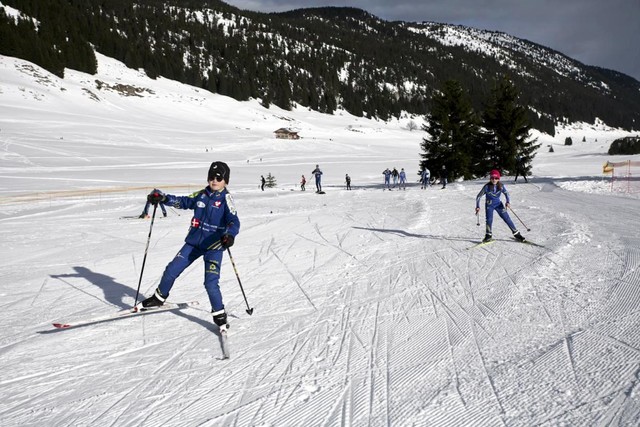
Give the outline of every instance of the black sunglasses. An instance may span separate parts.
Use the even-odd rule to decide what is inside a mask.
[[[224,180],[223,176],[222,176],[218,174],[217,174],[209,181],[215,181],[213,180],[220,182],[222,182]]]

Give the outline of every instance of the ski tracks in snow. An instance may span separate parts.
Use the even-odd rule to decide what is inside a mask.
[[[494,245],[465,251],[478,232],[473,216],[462,213],[471,199],[456,191],[372,192],[334,203],[332,216],[312,214],[301,197],[289,215],[256,216],[245,223],[242,239],[263,243],[237,252],[240,273],[255,311],[251,317],[243,315],[244,306],[231,273],[225,271],[222,283],[227,307],[231,312],[231,360],[217,360],[219,349],[207,310],[192,310],[180,316],[169,314],[41,336],[61,347],[52,370],[33,377],[13,375],[2,384],[13,399],[0,407],[0,412],[10,424],[27,424],[36,417],[45,424],[108,425],[308,425],[312,426],[473,425],[600,424],[624,424],[638,418],[639,303],[640,255],[639,244],[616,244],[616,238],[640,239],[603,221],[596,225],[587,208],[569,217],[561,212],[573,209],[558,191],[550,193],[559,209],[519,209],[519,213],[540,230],[528,237],[546,247],[525,245],[500,237],[509,233],[496,217],[495,234],[500,238]],[[13,354],[28,355],[36,339],[16,339],[0,355],[11,367]],[[39,281],[28,303],[35,306],[44,301],[53,282]],[[200,276],[194,286],[178,285],[175,292],[201,295]],[[532,187],[520,187],[529,201],[534,205],[542,198]],[[26,356],[20,365],[29,370],[35,364]],[[98,334],[108,339],[86,346]],[[199,276],[190,269],[180,281]]]

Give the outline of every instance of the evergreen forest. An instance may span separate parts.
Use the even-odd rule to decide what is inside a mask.
[[[63,78],[65,67],[95,75],[97,68],[95,51],[121,61],[131,68],[142,69],[152,78],[162,76],[240,100],[259,99],[265,107],[276,105],[287,110],[296,105],[330,114],[341,108],[354,115],[387,120],[405,113],[419,117],[440,114],[443,90],[465,102],[460,114],[469,111],[484,112],[478,120],[494,127],[483,131],[470,127],[449,129],[457,142],[470,131],[481,139],[499,141],[503,138],[499,120],[497,82],[508,81],[513,93],[499,92],[504,98],[517,94],[520,118],[533,128],[553,135],[555,123],[581,121],[592,123],[598,118],[610,126],[631,129],[640,128],[640,82],[630,77],[614,71],[582,64],[548,48],[503,34],[444,24],[392,22],[382,20],[360,9],[337,7],[315,8],[268,14],[241,10],[216,0],[3,0],[3,4],[22,12],[18,18],[0,7],[0,54],[26,59]],[[494,48],[491,52],[475,50],[460,44],[443,43],[450,31],[465,31]],[[482,154],[475,153],[465,164],[462,175],[475,172],[478,158],[496,158],[485,143]]]

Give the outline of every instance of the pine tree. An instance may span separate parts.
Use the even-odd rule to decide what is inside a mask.
[[[485,144],[482,162],[485,174],[488,170],[495,168],[501,170],[503,174],[507,172],[515,172],[516,166],[516,158],[521,156],[524,169],[528,173],[531,167],[531,162],[535,155],[535,151],[539,146],[537,139],[528,139],[532,128],[528,118],[526,109],[518,104],[518,93],[513,83],[506,77],[496,83],[491,93],[491,97],[482,116],[482,125],[486,130],[483,140]]]
[[[265,186],[268,188],[272,188],[277,186],[276,178],[270,173],[269,172],[267,176],[265,179]]]
[[[421,144],[422,151],[419,169],[424,170],[425,166],[432,170],[440,170],[443,164],[447,169],[452,180],[462,176],[468,179],[473,177],[474,147],[478,137],[477,119],[467,96],[459,82],[450,80],[445,82],[443,90],[432,98],[433,106],[431,112],[427,115],[423,129],[428,135]]]

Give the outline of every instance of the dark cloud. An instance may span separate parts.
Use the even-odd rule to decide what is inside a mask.
[[[640,0],[525,0],[521,1],[507,0],[393,0],[361,0],[341,1],[319,0],[226,0],[227,3],[243,9],[265,12],[277,12],[301,8],[328,6],[347,6],[361,8],[385,20],[420,21],[430,21],[471,26],[480,29],[501,31],[551,48],[588,65],[594,65],[622,72],[640,80]]]

